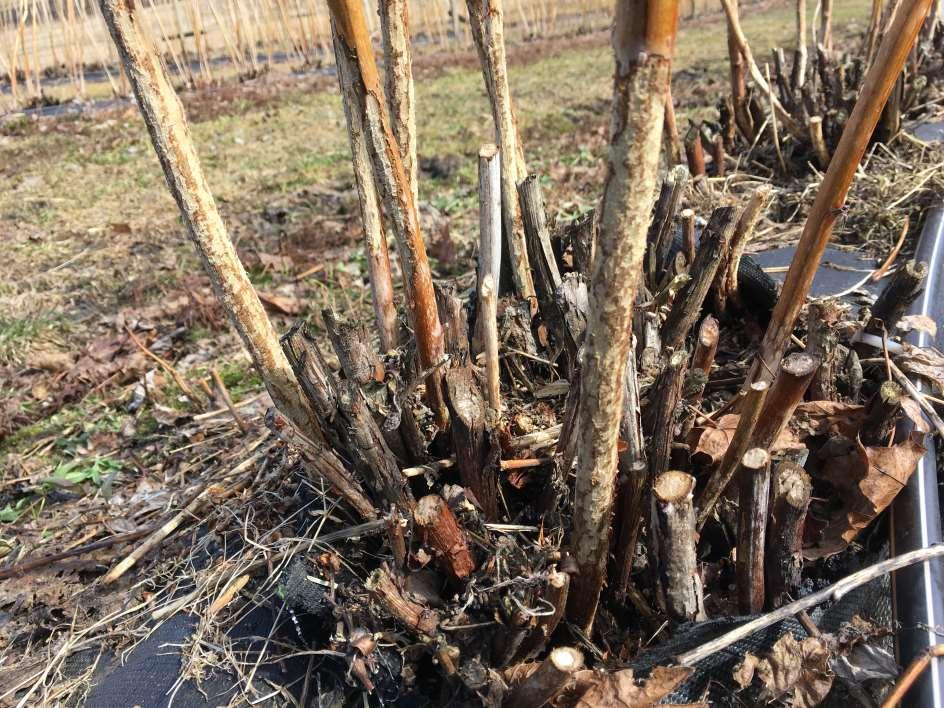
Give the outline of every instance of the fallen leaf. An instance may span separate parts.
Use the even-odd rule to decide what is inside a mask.
[[[38,382],[32,386],[30,390],[30,394],[36,401],[42,401],[49,397],[49,391],[47,386],[42,382]]]
[[[716,426],[702,429],[696,429],[697,441],[693,454],[701,454],[706,455],[714,462],[720,462],[732,440],[740,418],[739,414],[726,414],[719,419]],[[788,427],[782,432],[773,445],[774,450],[798,449],[804,447]]]
[[[904,353],[896,358],[896,362],[903,371],[925,378],[937,387],[939,391],[944,392],[944,355],[940,351],[933,347],[924,348],[904,345]]]
[[[798,450],[804,447],[803,441],[811,435],[844,434],[854,438],[861,425],[864,410],[863,406],[830,401],[813,401],[800,403],[790,423],[780,434],[772,447],[772,451]],[[740,414],[726,414],[716,421],[715,427],[697,428],[692,432],[695,437],[694,454],[708,455],[713,463],[719,462],[723,457],[733,437],[740,418]]]
[[[603,706],[618,708],[643,708],[656,705],[662,699],[671,693],[689,677],[693,670],[689,667],[657,667],[641,683],[636,680],[632,669],[624,669],[607,674],[602,674],[598,682],[592,685],[580,698],[576,704],[577,708],[596,708]]]
[[[811,708],[820,704],[831,688],[833,678],[829,668],[830,653],[826,641],[820,637],[809,637],[799,641],[790,633],[781,637],[772,648],[768,656],[760,659],[748,653],[742,663],[734,669],[733,678],[744,688],[758,684],[757,703],[764,704],[779,700],[797,708]]]
[[[936,337],[937,330],[937,326],[934,320],[927,315],[919,314],[914,315],[907,315],[901,318],[896,325],[899,330],[904,332],[917,331],[928,333],[932,338]]]
[[[56,373],[67,370],[72,364],[72,357],[66,353],[61,351],[50,349],[41,349],[30,353],[28,364],[34,368]]]
[[[263,291],[258,291],[258,296],[263,303],[271,309],[279,313],[287,315],[296,315],[302,312],[303,306],[300,299],[293,297],[283,296],[267,293]]]
[[[280,270],[291,270],[294,266],[294,260],[289,255],[276,255],[260,252],[257,254],[261,264],[265,267]]]
[[[807,560],[813,560],[840,552],[879,514],[888,507],[907,482],[927,450],[923,445],[924,433],[915,430],[905,441],[890,447],[866,447],[857,440],[855,447],[846,454],[826,460],[822,466],[822,475],[838,492],[842,505],[838,513],[829,520],[815,546],[804,549],[803,554]]]

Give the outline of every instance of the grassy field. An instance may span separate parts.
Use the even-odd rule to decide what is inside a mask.
[[[6,479],[35,477],[82,459],[87,467],[111,456],[124,437],[154,428],[154,412],[148,405],[132,415],[125,411],[141,372],[152,366],[133,349],[106,349],[129,325],[143,322],[155,349],[163,337],[171,342],[161,350],[191,382],[219,366],[236,399],[256,392],[259,385],[239,347],[214,308],[206,280],[180,222],[138,113],[132,109],[59,121],[8,123],[0,136],[0,239],[4,252],[4,275],[0,287],[0,460]],[[320,308],[331,306],[350,312],[366,312],[363,259],[343,115],[336,90],[314,88],[308,80],[267,86],[265,78],[233,90],[184,97],[193,119],[193,134],[212,188],[255,284],[262,292],[290,301],[291,309],[318,322]],[[602,152],[608,123],[612,58],[605,32],[590,36],[521,45],[511,52],[511,80],[530,169],[550,177],[550,209],[557,218],[572,218],[595,203],[600,189]],[[441,62],[428,62],[418,70],[419,152],[425,168],[419,184],[431,253],[442,274],[468,272],[473,266],[470,237],[474,232],[474,158],[480,144],[492,140],[492,124],[475,58],[450,55]],[[715,101],[727,90],[724,28],[718,16],[683,25],[675,69],[675,94],[683,129],[689,117],[711,115]],[[767,57],[773,44],[792,45],[793,6],[773,6],[744,17],[744,28],[758,57]],[[862,31],[867,19],[867,0],[836,2],[835,21],[843,31]],[[169,378],[154,395],[173,410],[189,408]],[[103,377],[102,351],[119,370]],[[75,383],[75,395],[62,397],[62,388]],[[15,499],[5,519],[16,518]]]

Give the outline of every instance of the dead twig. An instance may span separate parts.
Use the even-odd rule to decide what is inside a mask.
[[[677,663],[684,666],[693,666],[705,658],[712,655],[753,634],[808,609],[827,601],[837,601],[851,591],[890,572],[932,559],[944,556],[944,544],[935,544],[929,547],[915,550],[875,564],[856,572],[825,588],[746,623],[694,649],[679,655],[676,659]]]

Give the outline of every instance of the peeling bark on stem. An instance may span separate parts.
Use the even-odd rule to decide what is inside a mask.
[[[798,314],[804,303],[823,254],[831,236],[834,222],[844,209],[847,193],[882,112],[883,107],[899,75],[926,16],[932,0],[902,0],[891,26],[884,36],[874,62],[869,69],[852,112],[844,127],[840,140],[811,208],[797,249],[750,376],[751,380],[772,378],[789,343]]]
[[[607,175],[601,209],[601,226],[594,265],[589,322],[587,326],[580,397],[580,419],[574,526],[571,539],[579,572],[574,578],[574,591],[569,594],[568,613],[572,621],[587,633],[592,627],[605,574],[616,472],[618,435],[624,391],[625,366],[632,334],[632,306],[646,246],[646,237],[656,184],[666,95],[678,13],[677,1],[638,0],[617,3],[613,37],[616,65],[611,133]]]
[[[420,499],[413,512],[414,520],[421,533],[421,537],[433,551],[441,567],[455,580],[461,580],[469,576],[475,567],[464,532],[446,502],[439,495],[429,495]]]
[[[360,112],[360,119],[365,129],[376,183],[397,241],[411,323],[415,331],[420,364],[423,370],[435,369],[426,382],[427,399],[440,425],[446,425],[448,416],[442,397],[440,372],[436,368],[444,354],[443,337],[426,249],[420,228],[417,208],[396,140],[391,129],[375,59],[360,0],[327,0],[337,35],[338,52],[345,52],[357,72],[352,83],[358,102],[350,108]]]
[[[380,0],[379,9],[384,60],[385,82],[385,92],[393,130],[413,197],[414,202],[418,204],[417,151],[414,85],[412,74],[409,7],[409,0]]]
[[[212,196],[189,132],[183,108],[161,63],[142,30],[134,4],[125,0],[100,0],[101,11],[120,55],[124,69],[130,80],[169,188],[180,210],[182,218],[207,270],[216,295],[244,343],[276,406],[300,430],[319,441],[323,438],[316,418],[295,377],[291,367],[280,346],[278,338],[240,261]]]
[[[339,44],[335,42],[335,54],[340,88],[342,95],[352,155],[352,160],[364,232],[364,243],[379,337],[383,351],[388,351],[397,347],[397,315],[393,297],[394,291],[390,269],[389,256],[381,212],[380,203],[373,177],[367,140],[359,112],[352,108],[357,105],[357,97],[354,91],[354,68],[347,54],[339,50]]]
[[[488,277],[493,286],[499,282],[501,266],[501,198],[500,161],[497,147],[493,144],[485,144],[480,149],[478,163],[479,227],[479,246],[477,280],[477,289],[479,300],[479,315],[476,320],[472,349],[475,354],[484,351],[483,330],[483,314],[481,308],[481,302],[484,282]]]

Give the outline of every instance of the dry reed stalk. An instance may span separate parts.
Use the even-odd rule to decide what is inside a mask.
[[[311,409],[279,344],[278,337],[240,261],[211,194],[188,129],[182,105],[171,85],[168,77],[142,32],[137,12],[129,0],[101,0],[101,10],[131,82],[170,190],[177,203],[184,221],[207,270],[216,294],[241,337],[276,406],[305,434],[320,440],[321,432]]]
[[[161,38],[164,44],[165,51],[170,53],[178,77],[185,77],[182,60],[175,48],[173,44],[170,40],[161,16],[161,9],[152,3],[151,8],[151,13],[157,24],[160,32]]]
[[[930,6],[932,0],[902,0],[893,23],[883,39],[875,60],[867,73],[854,108],[844,127],[841,137],[809,213],[804,229],[749,379],[771,380],[776,373],[791,336],[796,319],[804,303],[823,254],[831,236],[833,223],[845,208],[845,198],[887,99],[900,73]]]
[[[216,7],[214,0],[206,0],[208,6],[213,16],[227,49],[231,62],[238,72],[242,73],[244,70],[244,59],[241,55],[236,42],[230,35],[224,24]]]
[[[592,627],[605,575],[617,467],[618,437],[624,391],[625,367],[632,336],[632,305],[646,247],[648,228],[657,180],[662,127],[678,13],[678,0],[636,0],[617,4],[612,40],[616,62],[609,157],[601,213],[601,221],[590,296],[590,314],[585,337],[580,399],[581,421],[578,433],[577,468],[572,546],[580,572],[574,577],[575,590],[569,595],[568,614],[573,622],[588,633]]]
[[[180,16],[180,10],[179,3],[175,0],[170,0],[175,29],[180,49],[180,53],[184,71],[184,75],[189,86],[194,87],[196,86],[190,66],[183,27]]]

